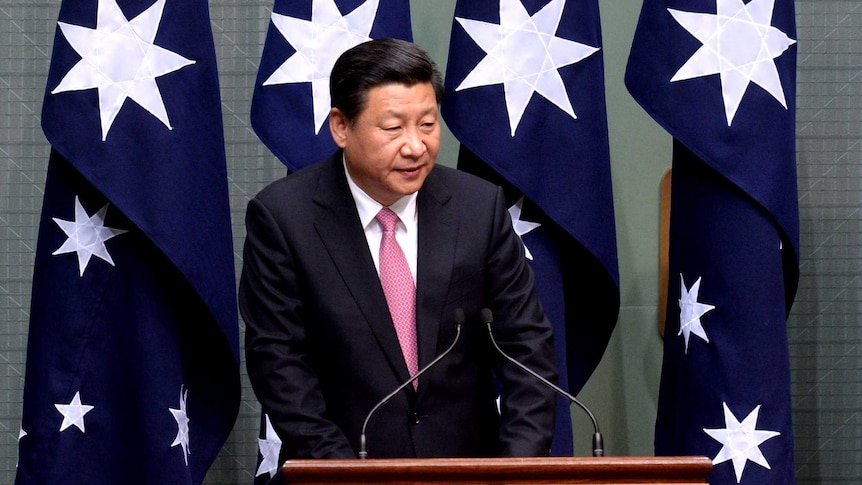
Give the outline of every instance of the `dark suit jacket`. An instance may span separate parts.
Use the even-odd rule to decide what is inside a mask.
[[[331,159],[274,182],[249,203],[239,301],[246,328],[246,362],[253,389],[283,442],[282,458],[315,457],[356,457],[362,423],[374,405],[409,377],[384,296],[347,182],[340,152]],[[501,190],[471,175],[438,165],[431,171],[418,195],[417,330],[420,369],[446,349],[455,338],[454,310],[461,307],[468,317],[459,342],[452,352],[420,380],[417,392],[411,386],[379,410],[369,422],[367,437],[369,457],[547,456],[553,431],[554,394],[495,354],[478,312],[488,306],[496,316],[494,335],[507,352],[551,380],[556,380],[551,328],[533,291],[533,275],[525,259],[522,244],[513,231]],[[502,415],[495,408],[494,373],[502,384]]]

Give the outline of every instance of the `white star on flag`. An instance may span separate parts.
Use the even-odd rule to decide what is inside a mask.
[[[92,216],[88,215],[76,195],[75,202],[75,221],[68,221],[57,218],[52,219],[63,231],[67,235],[67,239],[52,255],[58,255],[73,252],[77,253],[79,268],[79,277],[83,275],[92,256],[96,256],[114,266],[113,261],[105,246],[106,241],[116,236],[127,232],[126,230],[116,229],[104,226],[104,220],[109,204],[107,204]]]
[[[720,451],[712,460],[713,466],[731,460],[739,484],[747,461],[751,461],[771,470],[771,468],[759,448],[763,442],[780,434],[779,432],[766,430],[757,430],[756,427],[760,406],[756,406],[741,423],[730,410],[726,403],[722,403],[724,409],[725,429],[703,429],[708,435],[723,445]]]
[[[577,119],[558,69],[578,62],[598,51],[598,48],[555,36],[565,5],[565,0],[553,0],[531,17],[520,0],[500,0],[500,24],[496,24],[463,18],[455,18],[486,55],[457,87],[456,91],[483,86],[503,84],[512,138],[534,93],[538,93],[573,118]]]
[[[259,443],[259,452],[262,458],[261,462],[255,476],[260,476],[267,473],[272,477],[276,474],[279,464],[278,459],[282,444],[281,440],[276,433],[271,423],[270,417],[264,413],[266,428],[264,439],[258,439]]]
[[[184,391],[181,385],[180,396],[180,409],[168,408],[176,422],[178,427],[178,431],[175,439],[170,447],[181,446],[184,456],[186,466],[188,466],[189,444],[189,419],[187,413],[187,400],[188,390]]]
[[[55,94],[64,92],[97,88],[99,92],[99,107],[103,142],[127,98],[130,98],[157,118],[168,128],[172,129],[163,99],[155,79],[195,62],[154,44],[166,0],[158,0],[150,7],[132,20],[127,20],[115,0],[98,0],[96,29],[58,22],[63,35],[82,59],[75,64],[51,93]]]
[[[62,414],[63,418],[59,431],[61,432],[74,425],[83,433],[85,432],[84,416],[89,412],[94,409],[94,406],[81,404],[80,392],[76,392],[73,398],[69,404],[55,404],[55,408]]]
[[[311,83],[312,88],[315,134],[319,133],[330,111],[329,77],[336,60],[344,51],[368,40],[376,16],[379,0],[368,0],[347,15],[342,15],[333,0],[314,0],[312,4],[312,12],[311,21],[272,13],[272,22],[284,38],[296,51],[263,82],[263,86],[293,83]]]
[[[508,209],[514,230],[521,239],[521,241],[524,246],[526,258],[532,260],[533,256],[524,242],[522,236],[527,234],[542,225],[538,223],[521,220],[521,216],[524,199],[523,195],[515,204]]]
[[[680,312],[680,329],[678,335],[683,335],[685,342],[685,353],[687,353],[690,335],[693,334],[708,342],[709,340],[700,320],[703,315],[715,308],[713,305],[705,304],[698,302],[698,295],[701,282],[700,276],[693,285],[690,290],[686,288],[684,277],[680,273],[681,283],[681,296],[679,300]]]
[[[703,44],[672,77],[672,82],[716,74],[720,75],[727,125],[731,125],[746,90],[751,82],[760,86],[787,108],[784,92],[774,60],[796,42],[771,24],[774,5],[774,0],[753,0],[747,4],[740,0],[717,0],[717,14],[689,12],[667,9],[676,21]]]

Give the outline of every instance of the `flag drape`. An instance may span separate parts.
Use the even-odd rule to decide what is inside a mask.
[[[670,232],[668,301],[655,447],[658,455],[707,454],[715,464],[710,483],[793,483],[793,445],[786,319],[796,291],[799,271],[799,239],[795,157],[795,20],[792,0],[699,0],[695,1],[645,0],[627,66],[626,83],[630,92],[649,114],[674,137]]]
[[[561,386],[577,394],[599,363],[614,327],[619,312],[619,281],[610,170],[598,2],[591,0],[461,0],[456,3],[446,77],[446,90],[442,113],[447,124],[462,145],[459,168],[482,176],[505,187],[516,232],[521,236],[536,276],[536,289],[555,332],[555,348]],[[561,399],[552,453],[571,456],[573,447],[569,405]]]
[[[42,113],[43,129],[51,147],[34,273],[17,484],[55,483],[84,484],[200,484],[227,437],[237,416],[240,395],[238,335],[232,241],[220,99],[208,6],[206,0],[161,0],[77,2],[66,0],[61,5]]]

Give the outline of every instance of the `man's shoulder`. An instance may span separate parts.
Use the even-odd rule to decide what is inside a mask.
[[[290,173],[270,183],[261,190],[254,198],[265,202],[275,200],[300,200],[306,198],[310,199],[316,189],[320,175],[327,161],[323,161],[311,165]]]
[[[477,176],[461,170],[437,164],[431,173],[434,179],[434,183],[452,190],[458,193],[468,190],[479,191],[483,193],[491,193],[496,192],[497,186],[488,181]]]

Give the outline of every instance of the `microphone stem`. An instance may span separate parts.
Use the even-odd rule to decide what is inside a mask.
[[[360,450],[357,455],[361,459],[366,459],[368,455],[366,447],[366,429],[371,417],[377,410],[388,402],[405,388],[422,375],[448,354],[455,346],[460,336],[462,325],[456,322],[456,335],[449,347],[431,362],[420,370],[414,375],[376,404],[368,414],[363,424],[360,439]]]
[[[493,335],[491,326],[491,322],[486,322],[486,324],[491,341],[493,345],[502,356],[522,370],[528,373],[553,390],[581,408],[588,416],[591,421],[594,428],[593,443],[593,457],[604,456],[603,442],[598,423],[593,414],[585,405],[572,395],[529,368],[508,355],[499,347]]]

